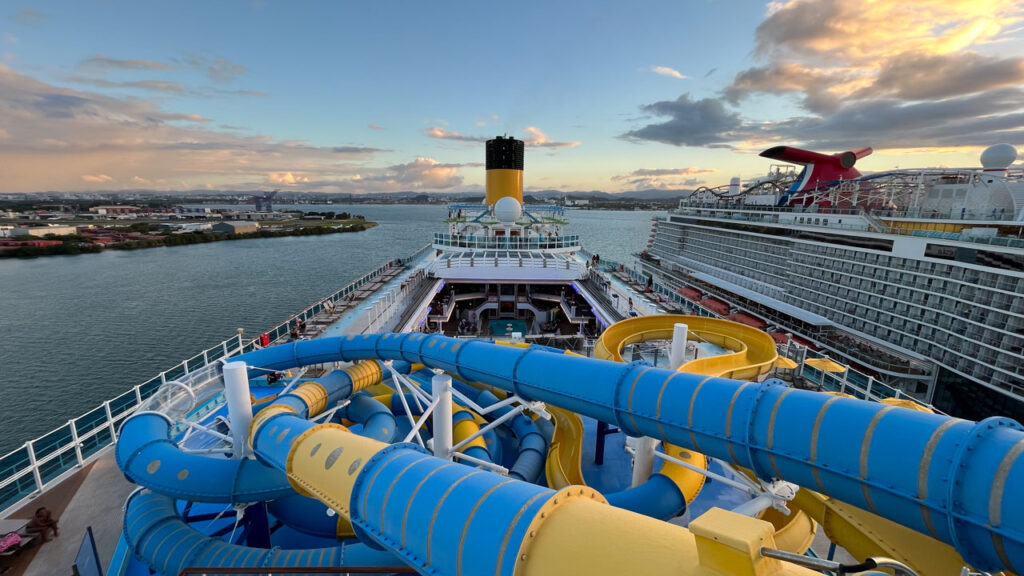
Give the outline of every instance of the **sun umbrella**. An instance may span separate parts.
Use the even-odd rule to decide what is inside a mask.
[[[833,373],[841,373],[846,371],[846,367],[826,357],[821,358],[813,358],[805,360],[805,364],[821,371]]]

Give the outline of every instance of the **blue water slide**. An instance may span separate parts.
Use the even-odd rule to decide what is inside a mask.
[[[179,499],[215,503],[249,503],[275,499],[294,493],[284,473],[253,459],[224,459],[183,452],[171,438],[172,424],[164,415],[151,412],[143,412],[128,418],[122,426],[115,450],[115,457],[119,467],[130,481],[144,486],[156,492]]]
[[[531,418],[522,413],[511,418],[508,424],[516,438],[518,444],[516,458],[509,471],[509,476],[528,482],[535,482],[543,472],[548,443]],[[454,387],[478,405],[485,408],[500,401],[490,390],[479,390],[461,382],[454,382]],[[495,419],[506,414],[513,409],[507,406],[495,410],[489,414]]]
[[[867,510],[953,545],[974,568],[991,571],[1024,568],[1024,493],[1011,488],[1024,485],[1024,428],[1009,419],[991,418],[978,423],[884,405],[789,388],[776,379],[757,384],[658,369],[639,363],[625,364],[418,333],[351,336],[299,342],[249,353],[236,358],[255,366],[278,369],[318,362],[372,358],[402,360],[448,371],[467,381],[480,381],[515,393],[524,399],[546,402],[616,425],[627,434],[650,436],[754,470],[761,479],[782,478]],[[556,374],[571,374],[573,378],[554,378]]]
[[[397,433],[396,418],[388,408],[368,394],[362,393],[357,393],[350,398],[350,403],[338,413],[342,417],[362,425],[362,435],[387,443],[393,442]]]
[[[221,539],[206,536],[185,522],[178,513],[174,499],[154,492],[142,491],[132,494],[126,505],[122,536],[133,555],[141,559],[154,570],[167,575],[176,575],[186,568],[197,567],[270,568],[339,567],[376,567],[401,565],[400,561],[392,553],[375,549],[355,541],[318,549],[284,550],[276,548],[264,549],[230,544]]]

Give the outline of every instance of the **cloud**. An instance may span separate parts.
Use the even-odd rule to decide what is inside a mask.
[[[448,130],[437,125],[426,130],[426,134],[432,138],[468,142],[484,142],[489,138],[474,136],[467,136],[455,131]]]
[[[133,183],[141,185],[148,185],[152,183],[148,180],[148,179],[137,176],[133,176],[131,180]]]
[[[336,146],[330,148],[331,151],[338,154],[370,154],[378,152],[387,151],[379,148],[369,147],[345,146]]]
[[[384,130],[386,129],[382,126],[375,124],[369,124],[368,127],[373,130]]]
[[[226,59],[218,57],[212,63],[207,66],[207,74],[209,78],[215,82],[224,83],[231,83],[248,70],[246,67],[240,64],[230,62]]]
[[[23,24],[34,24],[48,19],[48,16],[30,7],[20,9],[14,16],[14,19]]]
[[[8,33],[3,33],[3,41],[5,44],[12,45],[18,44],[19,40],[15,35]]]
[[[689,176],[706,173],[717,173],[717,169],[705,169],[694,167],[688,167],[686,168],[654,169],[638,169],[626,175],[618,175],[611,178],[612,181],[622,181],[637,177],[654,177],[677,176]]]
[[[170,59],[180,66],[203,71],[209,79],[216,83],[225,84],[230,83],[249,70],[243,65],[232,62],[225,58],[219,56],[211,57],[201,54],[186,52],[179,57]]]
[[[678,71],[672,68],[664,66],[652,66],[648,69],[654,73],[660,75],[680,79],[686,79],[687,77]]]
[[[737,73],[718,98],[692,99],[685,93],[674,101],[660,101],[640,108],[647,114],[664,119],[629,131],[623,137],[686,146],[750,148],[778,143],[834,148],[871,144],[877,149],[911,149],[973,145],[1001,141],[1022,142],[1020,117],[1024,114],[1024,58],[1003,51],[1001,55],[984,54],[972,48],[1002,42],[1024,18],[1024,10],[1017,0],[920,0],[909,4],[883,0],[857,4],[836,0],[782,0],[769,3],[766,17],[756,30],[754,57],[762,62]],[[780,97],[785,116],[767,121],[756,117],[757,111],[745,106],[756,94]]]
[[[624,183],[637,190],[654,189],[674,189],[684,187],[691,187],[705,182],[701,179],[692,177],[696,175],[719,172],[715,169],[706,169],[695,167],[681,168],[637,169],[628,174],[612,176],[611,181]]]
[[[297,175],[290,172],[271,172],[268,176],[268,182],[273,184],[294,185],[298,183],[306,183],[310,182],[310,177],[301,174]]]
[[[223,189],[246,189],[265,184],[269,173],[292,173],[299,188],[313,190],[345,188],[346,179],[356,173],[381,171],[370,164],[380,149],[355,145],[316,146],[300,141],[285,141],[263,134],[239,133],[218,129],[211,119],[184,109],[166,109],[144,98],[125,98],[56,86],[0,65],[0,130],[8,137],[0,139],[0,166],[4,166],[4,178],[0,180],[0,192],[30,192],[38,190],[72,190],[92,189],[99,183],[110,189],[144,186],[136,178],[141,178],[165,189],[188,189],[212,183]]]
[[[148,80],[138,81],[114,81],[103,78],[99,78],[86,76],[72,76],[67,79],[67,81],[78,84],[83,84],[101,88],[120,89],[137,89],[179,95],[185,94],[187,90],[184,85],[178,82],[168,81]]]
[[[727,110],[720,100],[709,98],[693,101],[688,92],[673,101],[661,101],[640,107],[642,111],[652,116],[669,118],[663,122],[653,123],[625,133],[622,137],[635,140],[648,140],[680,146],[684,145],[691,146],[725,147],[740,136],[739,132],[744,126],[743,121],[738,113]]]
[[[96,55],[81,61],[78,66],[82,69],[104,72],[108,70],[167,70],[175,68],[172,65],[162,62],[150,60],[132,59],[120,59],[108,57],[104,55]]]
[[[956,54],[911,54],[888,60],[882,66],[874,83],[854,96],[890,95],[907,100],[939,99],[958,95],[981,92],[1003,87],[1024,84],[1024,57],[1001,58],[993,56],[985,56],[971,52]]]
[[[537,128],[533,126],[529,126],[523,131],[531,135],[523,138],[527,146],[536,147],[559,148],[571,148],[579,146],[580,142],[576,141],[568,142],[559,142],[550,140],[547,136]]]
[[[93,175],[82,175],[81,178],[84,181],[90,183],[105,183],[110,182],[114,180],[114,178],[106,174],[97,174]]]

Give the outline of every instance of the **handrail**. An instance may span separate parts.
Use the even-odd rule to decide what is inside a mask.
[[[805,222],[800,225],[826,229],[847,230],[855,230],[901,236],[933,237],[939,239],[1024,249],[1024,239],[1002,235],[984,236],[974,236],[958,233],[916,229],[886,224],[882,220],[905,218],[924,223],[942,220],[944,224],[967,226],[976,222],[1023,226],[1024,222],[1013,220],[1013,215],[982,215],[976,218],[957,218],[955,214],[910,214],[906,212],[888,211],[880,211],[868,212],[855,208],[806,210],[801,207],[782,207],[747,205],[713,205],[680,205],[674,214],[681,216],[686,216],[719,219],[744,222],[761,222],[780,225],[789,224],[765,220],[764,215],[757,213],[770,212],[791,213],[812,216],[854,216],[863,218],[868,228],[877,227],[879,230],[870,230],[857,225],[848,225],[835,222],[816,224]],[[715,213],[703,213],[702,210],[712,210],[740,214],[743,218],[735,218]]]
[[[579,235],[557,236],[552,236],[540,238],[505,237],[458,235],[435,233],[433,244],[438,247],[451,247],[486,250],[540,250],[563,249],[578,249],[580,245],[580,239]]]
[[[0,518],[4,517],[35,495],[58,483],[77,470],[99,458],[104,449],[116,442],[118,425],[163,385],[223,359],[259,348],[259,338],[247,340],[239,333],[181,362],[173,367],[113,398],[37,438],[27,441],[19,447],[0,457]],[[325,310],[327,302],[337,302],[384,273],[395,264],[391,262],[372,270],[269,330],[267,334],[272,341],[288,334],[293,322],[297,319],[307,320]],[[428,244],[401,262],[412,262],[431,252],[433,248]]]

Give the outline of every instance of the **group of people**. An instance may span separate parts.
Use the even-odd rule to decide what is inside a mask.
[[[460,335],[474,334],[478,332],[478,327],[474,313],[470,318],[462,318],[459,323],[458,330]]]
[[[305,334],[307,327],[305,322],[302,318],[297,318],[295,324],[290,328],[289,333],[291,341],[298,340],[301,334]]]

